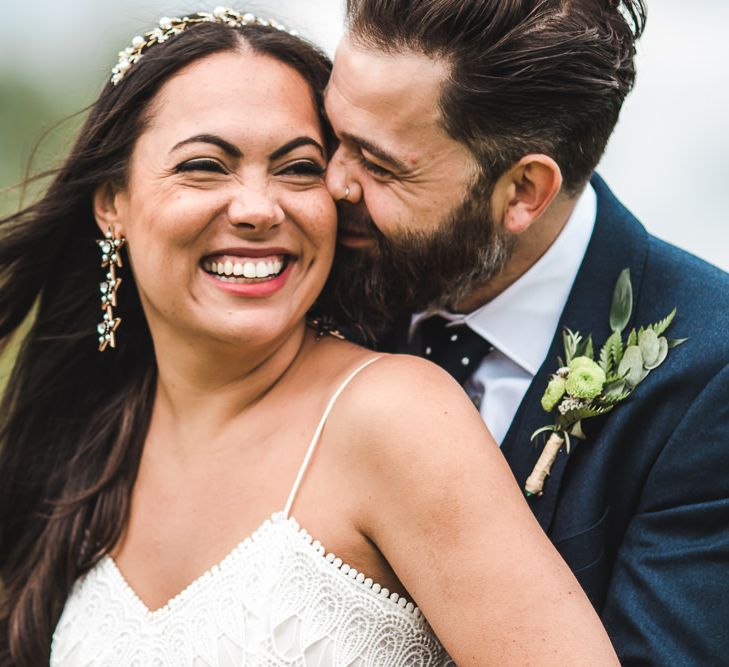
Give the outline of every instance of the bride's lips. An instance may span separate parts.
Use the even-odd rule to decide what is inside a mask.
[[[219,289],[239,296],[252,297],[267,297],[282,289],[290,276],[297,257],[288,250],[280,248],[230,248],[219,250],[203,258],[200,263],[201,270]]]

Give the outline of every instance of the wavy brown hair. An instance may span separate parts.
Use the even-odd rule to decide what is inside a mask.
[[[131,495],[150,418],[156,383],[156,365],[149,333],[133,279],[125,276],[118,311],[124,322],[115,350],[99,354],[96,327],[99,317],[99,251],[94,240],[100,236],[91,207],[95,188],[106,182],[124,184],[134,144],[145,128],[147,109],[162,85],[181,68],[211,54],[239,49],[241,45],[290,65],[309,83],[316,108],[322,110],[322,95],[332,66],[326,56],[305,41],[273,28],[256,25],[234,28],[214,22],[193,25],[161,46],[152,46],[116,87],[108,83],[93,106],[74,146],[43,197],[36,203],[0,221],[0,350],[37,304],[37,313],[19,353],[0,404],[0,664],[33,667],[48,663],[52,634],[73,583],[115,545],[127,520]],[[322,114],[325,133],[331,135]]]
[[[634,84],[636,43],[645,26],[646,12],[644,0],[347,0],[347,20],[350,37],[365,47],[396,53],[410,50],[443,60],[450,65],[450,74],[442,90],[440,104],[444,128],[455,139],[468,146],[492,182],[525,155],[536,152],[552,156],[562,169],[565,190],[573,195],[582,189],[601,157],[617,121],[624,99]]]

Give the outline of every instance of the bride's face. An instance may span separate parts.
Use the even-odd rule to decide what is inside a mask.
[[[322,288],[332,263],[336,226],[335,206],[325,186],[326,144],[309,86],[295,70],[269,57],[246,51],[213,54],[186,67],[164,85],[150,107],[147,126],[133,150],[127,183],[121,191],[99,190],[95,204],[100,227],[111,221],[126,238],[134,276],[154,339],[178,334],[230,343],[263,344],[298,325]]]

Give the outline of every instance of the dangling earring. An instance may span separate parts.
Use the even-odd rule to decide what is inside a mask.
[[[116,237],[112,226],[110,225],[103,239],[97,241],[102,253],[101,269],[109,268],[105,276],[105,281],[100,283],[101,299],[101,308],[104,312],[103,321],[97,325],[97,331],[99,335],[99,351],[103,352],[109,345],[112,349],[116,346],[115,333],[121,322],[121,318],[115,317],[112,308],[117,306],[116,292],[122,281],[116,274],[116,267],[122,268],[122,263],[120,251],[126,240],[122,237]]]

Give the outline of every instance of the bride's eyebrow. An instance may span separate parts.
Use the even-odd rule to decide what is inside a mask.
[[[170,150],[171,153],[188,144],[195,143],[207,143],[212,144],[218,147],[226,153],[235,158],[239,158],[242,156],[242,152],[235,146],[217,135],[207,134],[199,134],[188,138],[179,142]]]
[[[310,145],[316,148],[323,158],[325,157],[325,152],[323,146],[313,138],[306,136],[300,136],[288,142],[274,151],[269,155],[269,159],[273,161],[283,156],[297,148],[303,146]]]

